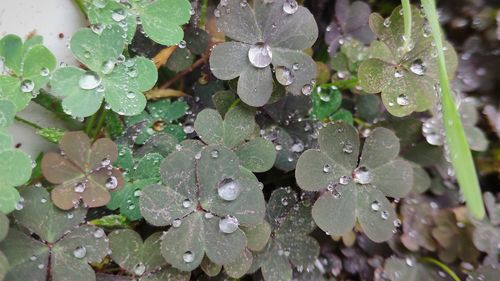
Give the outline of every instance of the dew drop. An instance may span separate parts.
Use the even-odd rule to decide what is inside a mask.
[[[295,153],[299,153],[303,151],[304,149],[304,144],[301,142],[296,142],[298,143],[294,143],[291,147],[291,151]]]
[[[350,183],[351,181],[351,177],[347,176],[343,175],[345,176],[341,176],[339,179],[339,183],[342,185],[346,185]]]
[[[86,248],[83,246],[78,246],[73,252],[73,256],[79,259],[81,259],[85,257],[87,252]]]
[[[119,22],[125,19],[127,15],[125,10],[121,8],[113,10],[111,16],[114,21]]]
[[[348,142],[346,142],[343,146],[343,152],[349,154],[351,154],[353,151],[353,147],[352,143]]]
[[[85,188],[86,188],[86,184],[84,182],[80,182],[78,183],[74,186],[74,190],[76,193],[80,193],[84,192]]]
[[[109,158],[105,158],[101,161],[100,165],[101,163],[101,167],[105,167],[111,164],[111,160]]]
[[[285,1],[283,5],[283,11],[287,14],[291,15],[296,13],[299,7],[297,1],[295,0],[285,0]]]
[[[307,84],[302,87],[302,91],[301,89],[303,95],[308,96],[310,95],[313,89],[313,86],[311,84]]]
[[[187,44],[185,40],[181,40],[178,44],[178,47],[182,49],[186,48]]]
[[[190,199],[185,199],[182,203],[183,207],[186,208],[190,208],[192,205],[192,203]]]
[[[177,228],[181,226],[182,222],[182,220],[180,219],[176,219],[172,222],[172,226],[175,228]]]
[[[135,275],[138,275],[139,276],[145,273],[146,269],[146,267],[142,262],[135,265],[133,270]]]
[[[86,71],[81,77],[79,81],[79,85],[81,89],[87,90],[91,90],[97,88],[101,83],[101,78],[95,72],[91,71]]]
[[[279,83],[284,86],[288,86],[292,84],[294,82],[295,78],[295,77],[291,70],[286,67],[282,66],[278,66],[277,68],[276,66],[275,72],[276,78]]]
[[[98,239],[103,237],[105,234],[104,230],[100,228],[99,228],[95,230],[93,234],[94,237]]]
[[[398,69],[394,72],[394,77],[396,78],[400,78],[404,76],[404,74],[402,70]]]
[[[326,173],[331,173],[332,170],[332,166],[329,164],[325,164],[323,167],[323,172]]]
[[[219,157],[219,151],[215,149],[211,151],[210,154],[211,158],[216,159]]]
[[[232,201],[236,199],[240,194],[241,192],[241,186],[239,182],[235,180],[231,179],[224,179],[219,185],[218,189],[218,193],[219,197],[226,201]]]
[[[379,201],[376,200],[372,202],[371,205],[371,209],[376,212],[380,210],[381,205]]]
[[[371,174],[367,168],[363,166],[355,169],[354,173],[354,180],[356,183],[363,184],[369,184],[372,180]]]
[[[95,34],[100,35],[101,35],[105,28],[105,25],[98,23],[99,24],[94,24],[90,26],[91,29]]]
[[[410,104],[408,96],[404,94],[399,95],[396,99],[396,103],[401,106],[406,106]]]
[[[252,65],[258,68],[264,68],[268,66],[269,66],[272,61],[272,51],[270,46],[264,43],[258,43],[252,46],[251,46],[248,53],[248,57]]]
[[[387,220],[389,217],[389,213],[386,211],[382,211],[381,213],[381,217],[383,220]]]
[[[113,190],[117,188],[118,184],[118,179],[114,176],[110,176],[106,181],[105,185],[107,189]]]
[[[194,260],[194,255],[191,251],[187,251],[183,254],[183,258],[184,262],[189,263],[193,262]]]
[[[221,232],[229,234],[234,232],[238,229],[239,225],[238,219],[236,217],[229,215],[227,215],[219,221],[219,228]]]
[[[105,0],[93,0],[93,2],[92,2],[95,7],[98,8],[103,8],[107,5],[106,4]]]
[[[135,93],[131,91],[129,92],[128,92],[126,96],[128,99],[132,99],[136,97]]]
[[[50,74],[50,70],[46,67],[43,67],[40,72],[40,75],[44,77],[46,77]]]
[[[112,72],[115,66],[115,61],[111,60],[108,60],[103,63],[102,68],[101,70],[103,74],[108,74]]]
[[[426,69],[422,60],[421,59],[417,59],[411,64],[410,69],[414,74],[421,76],[425,74]]]
[[[32,80],[27,79],[27,80],[22,81],[21,85],[20,87],[22,92],[26,93],[30,93],[34,90],[35,84]]]
[[[300,63],[295,63],[292,65],[292,69],[295,71],[299,70],[300,65],[298,64]]]

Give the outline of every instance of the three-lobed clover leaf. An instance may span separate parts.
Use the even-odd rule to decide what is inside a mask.
[[[368,93],[381,93],[383,103],[391,114],[397,116],[405,116],[415,111],[425,111],[435,105],[439,94],[435,86],[438,82],[438,64],[437,53],[430,34],[430,28],[424,18],[420,16],[420,11],[412,5],[412,28],[411,38],[404,38],[404,21],[400,6],[395,8],[390,17],[385,19],[381,15],[374,13],[369,18],[370,27],[380,40],[373,42],[370,48],[371,58],[363,62],[359,68],[358,78],[364,91]],[[452,76],[457,66],[457,56],[452,46],[446,42],[443,50],[445,54],[447,71]]]
[[[21,198],[18,191],[15,187],[24,184],[29,181],[32,171],[32,160],[27,154],[17,149],[13,149],[12,137],[5,132],[3,130],[2,126],[0,126],[0,212],[5,213],[9,213],[15,209],[16,205],[20,200]],[[7,124],[10,117],[6,117]],[[6,110],[3,114],[9,114]],[[4,101],[0,101],[1,105]]]
[[[21,192],[24,200],[22,209],[12,213],[18,226],[10,229],[6,239],[0,243],[0,248],[8,259],[10,263],[10,268],[5,280],[19,281],[32,280],[44,280],[49,279],[55,281],[69,280],[80,281],[88,281],[95,280],[95,273],[89,263],[99,263],[108,253],[108,243],[105,233],[102,229],[85,223],[86,210],[82,208],[69,211],[61,211],[51,203],[49,193],[42,187],[28,187]]]
[[[143,57],[125,58],[122,54],[125,43],[123,30],[117,25],[104,25],[97,29],[83,28],[73,35],[70,42],[70,49],[77,59],[86,66],[86,70],[74,67],[63,67],[58,69],[53,73],[51,83],[54,94],[63,98],[62,105],[66,113],[76,117],[86,117],[95,113],[101,106],[103,99],[105,99],[108,107],[119,114],[129,116],[141,113],[145,107],[147,102],[143,93],[154,86],[158,75],[156,67],[152,61]]]
[[[269,241],[263,251],[255,253],[254,269],[260,268],[265,281],[292,280],[293,268],[295,268],[299,271],[308,270],[313,267],[320,250],[319,243],[312,237],[308,235],[317,227],[312,219],[310,203],[305,201],[299,202],[297,194],[289,188],[281,188],[274,190],[269,199],[266,214],[266,220],[270,223],[272,231]]]
[[[104,0],[89,0],[86,4],[86,8],[89,20],[97,28],[103,25],[116,24],[122,27],[125,33],[126,42],[131,43],[138,25],[142,33],[156,42],[168,46],[177,44],[183,39],[184,33],[181,25],[188,23],[191,16],[192,7],[189,1],[185,0],[128,0],[124,1]]]
[[[345,109],[341,108],[342,100],[342,94],[339,89],[335,86],[331,86],[327,87],[323,86],[316,87],[311,96],[312,103],[312,107],[310,115],[315,119],[321,121],[325,120],[338,121],[343,121],[352,125],[353,121],[353,117],[351,112]]]
[[[163,184],[144,187],[140,202],[141,212],[146,221],[156,226],[162,226],[171,225],[170,229],[163,235],[161,246],[162,254],[168,263],[179,270],[190,271],[199,266],[205,254],[211,262],[220,265],[229,264],[241,255],[247,244],[247,238],[239,226],[253,226],[262,222],[265,210],[265,200],[258,181],[254,175],[246,169],[240,168],[240,161],[236,153],[220,145],[212,145],[204,146],[201,142],[191,140],[181,143],[180,150],[174,152],[167,156],[161,165],[160,172]]]
[[[158,101],[149,103],[146,107],[146,110],[135,116],[130,116],[125,119],[127,126],[131,126],[140,122],[146,122],[145,126],[137,136],[135,140],[136,144],[143,144],[153,135],[160,132],[166,132],[174,136],[179,140],[185,139],[186,135],[181,124],[172,123],[183,117],[188,109],[187,103],[182,101],[176,101],[172,102],[168,99]]]
[[[231,80],[239,77],[237,88],[237,93],[243,102],[251,106],[258,107],[265,105],[270,99],[273,91],[273,71],[278,82],[285,87],[286,91],[295,95],[304,94],[309,95],[313,89],[316,72],[316,66],[313,60],[301,51],[312,46],[318,37],[318,28],[312,14],[305,8],[298,5],[296,1],[284,0],[267,1],[261,0],[253,1],[253,8],[249,3],[238,0],[222,0],[214,12],[217,19],[217,27],[234,41],[223,43],[214,47],[210,57],[210,64],[211,70],[216,77],[223,80]]]
[[[164,157],[157,153],[150,153],[138,160],[135,166],[132,158],[130,167],[124,172],[125,182],[124,186],[122,189],[112,193],[110,202],[105,206],[112,210],[120,209],[120,213],[132,221],[138,220],[142,218],[139,206],[139,198],[142,193],[142,189],[146,186],[157,183],[160,179],[160,172],[159,174],[160,165]],[[120,152],[120,154],[128,152]],[[119,166],[123,169],[125,167]],[[132,157],[130,152],[130,157]]]
[[[360,41],[365,44],[368,44],[373,41],[375,37],[368,24],[368,19],[371,12],[371,8],[367,3],[359,1],[354,1],[351,5],[349,0],[339,0],[335,2],[335,11],[334,18],[328,26],[327,26],[325,34],[325,42],[329,45],[328,50],[329,54],[332,56],[336,54],[339,47],[343,45],[347,39],[353,38]]]
[[[81,199],[86,207],[98,207],[106,205],[110,200],[111,196],[109,192],[119,190],[123,185],[124,180],[121,172],[112,166],[113,162],[117,159],[118,151],[117,146],[109,139],[105,138],[99,139],[93,143],[85,133],[81,132],[67,132],[59,142],[61,153],[50,152],[45,154],[42,160],[42,172],[47,181],[57,185],[51,192],[52,200],[57,207],[66,210],[70,209],[79,205]]]
[[[254,111],[245,106],[236,106],[229,110],[225,115],[224,119],[216,110],[210,109],[206,109],[199,113],[195,122],[194,127],[201,140],[210,145],[222,145],[234,151],[239,158],[241,166],[253,172],[265,172],[273,167],[276,157],[276,152],[274,146],[271,142],[259,137],[254,136],[257,126],[255,122]]]
[[[408,257],[405,259],[400,259],[395,257],[391,257],[385,261],[384,271],[386,275],[390,281],[419,281],[423,280],[434,281],[439,281],[443,279],[438,272],[429,268],[422,264],[417,262],[412,257]]]
[[[140,235],[136,231],[126,229],[114,231],[108,235],[109,241],[109,245],[111,252],[111,259],[115,262],[128,273],[131,275],[127,280],[149,281],[172,280],[180,281],[183,280],[188,281],[190,278],[190,273],[182,272],[168,266],[165,260],[161,254],[160,248],[162,232],[155,232],[143,241]]]
[[[399,140],[393,132],[381,127],[374,129],[366,139],[363,145],[363,150],[360,157],[360,140],[357,130],[350,125],[341,122],[329,125],[319,131],[319,143],[320,149],[311,149],[303,153],[298,161],[295,173],[298,185],[305,191],[322,191],[322,194],[315,203],[312,210],[312,216],[319,227],[332,235],[340,236],[352,230],[357,220],[368,237],[375,242],[385,241],[392,237],[393,224],[396,219],[396,215],[393,207],[385,196],[399,198],[405,196],[413,186],[413,179],[412,166],[406,161],[397,157],[400,149]]]
[[[39,36],[32,37],[23,43],[21,38],[15,35],[9,34],[0,39],[0,99],[6,99],[12,101],[15,105],[16,111],[20,111],[26,107],[31,99],[38,94],[39,90],[45,86],[49,80],[51,72],[56,68],[56,59],[52,53],[42,44],[42,38]]]

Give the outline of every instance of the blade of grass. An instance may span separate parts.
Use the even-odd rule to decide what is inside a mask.
[[[461,280],[453,270],[443,263],[438,260],[435,259],[430,257],[422,257],[424,258],[420,258],[418,261],[422,263],[428,263],[437,266],[447,273],[454,281],[461,281]]]
[[[450,157],[456,176],[457,180],[465,199],[468,208],[474,217],[481,220],[485,215],[485,210],[480,188],[472,156],[455,102],[452,93],[446,68],[446,63],[443,50],[443,44],[441,31],[436,10],[436,5],[434,0],[422,0],[423,7],[431,28],[432,34],[437,50],[439,66],[439,76],[441,91],[442,114],[448,148]]]

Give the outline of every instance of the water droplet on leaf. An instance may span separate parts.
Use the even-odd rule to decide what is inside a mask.
[[[81,77],[79,81],[79,85],[81,89],[87,90],[91,90],[97,88],[101,83],[101,78],[95,72],[91,71],[86,71]]]
[[[268,44],[262,43],[258,43],[252,46],[251,46],[248,53],[248,57],[252,65],[258,68],[264,68],[268,66],[269,66],[272,61],[272,51]]]
[[[231,179],[224,179],[219,185],[218,190],[218,194],[221,199],[228,201],[232,201],[234,200],[240,195],[241,191],[241,186],[239,182],[235,180]]]
[[[81,259],[85,257],[87,252],[86,248],[83,246],[78,246],[73,252],[73,256],[79,259]]]
[[[227,216],[226,216],[219,221],[219,228],[221,232],[229,234],[234,232],[238,229],[239,225],[238,219],[236,217],[229,215]]]

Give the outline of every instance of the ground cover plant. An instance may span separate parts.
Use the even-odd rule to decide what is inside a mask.
[[[396,281],[419,280],[497,280],[500,273],[500,197],[499,193],[500,137],[498,62],[500,57],[500,8],[491,1],[436,1],[262,0],[74,0],[89,23],[70,37],[68,47],[78,63],[72,66],[60,64],[38,35],[31,34],[25,38],[10,34],[0,36],[0,281],[247,280],[281,281],[298,280],[359,280]],[[54,148],[34,156],[23,152],[22,143],[15,143],[13,125],[27,126],[36,131],[40,142],[51,142]],[[43,127],[18,114],[33,105],[45,108],[64,125]]]

